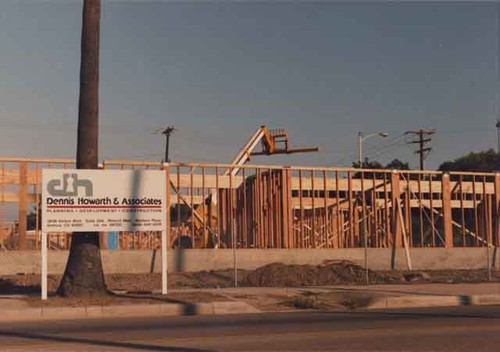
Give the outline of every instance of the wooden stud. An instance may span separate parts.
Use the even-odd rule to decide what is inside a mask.
[[[300,217],[299,221],[300,229],[300,238],[301,248],[305,248],[305,243],[304,222],[304,216],[303,199],[302,178],[302,170],[299,170],[299,192],[300,212]]]
[[[442,205],[443,205],[442,209],[444,225],[444,244],[445,248],[453,248],[453,233],[452,222],[451,197],[450,178],[449,174],[443,174],[441,181],[442,183]]]
[[[354,235],[354,225],[355,227],[354,220],[354,209],[353,205],[352,184],[353,182],[352,177],[352,173],[348,171],[348,195],[347,193],[348,199],[348,217],[349,231],[349,235],[347,245],[350,248],[355,246]]]
[[[206,248],[208,245],[208,234],[206,220],[207,222],[205,203],[206,203],[205,188],[205,167],[201,167],[202,179],[202,186],[201,190],[202,196],[202,216],[201,214],[202,222],[202,236],[203,240],[202,241],[203,243],[202,248]]]
[[[195,209],[192,205],[191,212],[191,219],[190,217],[191,224],[191,234],[192,248],[196,248],[195,224],[195,217],[194,215]],[[193,205],[194,203],[194,199],[193,178],[193,167],[191,167],[190,172],[191,181],[189,187],[189,195],[191,200],[191,204]]]
[[[177,227],[178,231],[180,231],[181,223],[181,208],[179,200],[178,199],[176,204],[177,214]],[[180,168],[178,165],[176,168],[177,186],[176,184],[177,189],[177,193],[179,196],[181,192],[180,181]],[[178,232],[177,235],[180,236],[180,232]]]
[[[434,205],[433,188],[432,175],[429,175],[429,197],[430,211],[431,209],[430,215],[431,229],[431,233],[432,247],[436,247],[435,229],[434,210]]]
[[[247,186],[246,173],[246,169],[242,169],[242,175],[244,180],[243,183],[243,188],[242,192],[243,192],[241,209],[243,225],[242,223],[242,231],[244,246],[244,248],[248,248],[248,226],[247,222],[248,216],[247,211],[248,213],[247,206]]]
[[[316,224],[316,217],[315,196],[315,192],[314,171],[312,170],[310,171],[311,175],[311,190],[312,210],[312,215],[311,222],[312,220],[311,231],[311,237],[312,241],[311,241],[313,248],[317,248]]]
[[[392,225],[393,245],[397,248],[402,248],[402,225],[399,219],[398,208],[400,205],[400,180],[398,171],[393,171],[391,175],[391,202],[392,212],[391,217]]]
[[[464,205],[464,196],[462,183],[463,181],[463,175],[459,175],[459,179],[460,199],[460,206],[461,220],[462,240],[462,246],[465,247],[466,245],[466,230],[465,232],[466,226],[465,216]]]
[[[478,215],[477,204],[476,187],[476,181],[475,176],[472,176],[473,190],[473,198],[474,218],[474,231],[476,235],[475,240],[475,245],[479,247],[479,237],[481,237],[479,232]]]
[[[234,201],[233,196],[232,181],[233,176],[231,170],[232,172],[232,168],[229,173],[229,180],[230,186],[228,190],[227,191],[229,194],[228,210],[229,220],[229,236],[231,243],[231,248],[237,248],[237,242],[236,235],[234,229]]]
[[[323,172],[324,188],[323,187],[324,194],[324,198],[323,196],[324,201],[323,206],[324,210],[324,221],[323,219],[324,224],[323,229],[324,227],[324,238],[325,248],[329,248],[330,247],[329,242],[330,244],[329,232],[328,209],[327,202],[328,198],[327,179],[327,173],[325,169]]]
[[[494,222],[495,224],[494,243],[496,246],[500,246],[500,174],[496,172],[494,180],[495,190],[495,197],[494,201],[495,205],[494,209],[495,213]]]
[[[364,247],[368,242],[367,238],[368,234],[367,223],[366,197],[364,183],[365,185],[364,179],[365,175],[363,171],[360,171],[361,181],[361,221],[356,221],[356,224],[359,224],[360,229],[359,232],[360,233],[359,240],[360,246],[362,245]],[[361,232],[363,235],[363,239],[361,237]],[[361,240],[363,240],[363,241],[361,245]]]
[[[422,203],[423,196],[422,191],[422,181],[423,183],[422,175],[418,173],[418,202],[419,220],[420,242],[420,247],[424,247],[425,243],[424,234],[424,227],[425,223],[424,218],[424,211]]]
[[[344,235],[343,226],[343,220],[341,223],[340,201],[340,193],[338,185],[339,185],[339,173],[337,170],[335,173],[335,182],[336,204],[335,208],[336,212],[337,237],[337,248],[342,247]]]
[[[19,196],[18,207],[18,223],[19,245],[19,249],[23,250],[27,250],[27,240],[26,236],[27,228],[28,193],[27,174],[28,170],[28,166],[27,162],[20,162],[19,165],[19,181],[18,192]]]

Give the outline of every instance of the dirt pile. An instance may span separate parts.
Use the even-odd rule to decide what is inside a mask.
[[[349,261],[326,261],[321,264],[316,266],[310,265],[285,265],[281,263],[275,263],[264,266],[257,269],[247,275],[243,283],[245,286],[268,287],[287,287],[310,286],[362,284],[366,283],[366,272],[364,268]],[[385,276],[369,270],[368,273],[370,283],[378,283],[391,281],[391,278]]]

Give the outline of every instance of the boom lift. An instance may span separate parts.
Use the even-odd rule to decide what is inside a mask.
[[[245,164],[250,158],[250,156],[259,155],[290,154],[295,153],[316,152],[320,150],[319,147],[297,148],[290,149],[289,144],[288,133],[283,129],[270,130],[264,125],[256,130],[251,136],[247,142],[234,158],[230,164],[240,166]],[[234,168],[230,171],[233,176],[239,172],[240,168]],[[261,151],[254,152],[254,150],[257,146],[261,141]],[[229,175],[229,170],[227,170],[224,175]]]

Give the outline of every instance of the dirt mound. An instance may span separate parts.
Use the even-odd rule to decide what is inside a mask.
[[[281,263],[274,263],[261,267],[250,273],[245,278],[244,285],[248,286],[263,287],[285,287],[312,286],[362,284],[366,283],[366,272],[364,268],[349,261],[326,261],[321,264],[316,266],[310,265],[285,265]],[[388,278],[369,270],[368,272],[370,283],[387,282]]]

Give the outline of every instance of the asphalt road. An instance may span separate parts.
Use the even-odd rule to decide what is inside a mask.
[[[217,351],[447,351],[500,351],[500,307],[462,307],[458,308],[365,312],[311,312],[224,316],[192,316],[169,318],[122,319],[0,324],[0,351],[7,351]]]

